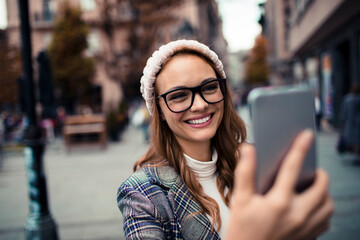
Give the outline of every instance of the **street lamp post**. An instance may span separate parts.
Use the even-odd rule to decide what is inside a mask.
[[[26,170],[28,183],[29,199],[29,215],[25,226],[26,234],[26,239],[31,240],[39,239],[40,240],[54,240],[58,239],[57,231],[55,222],[51,216],[48,205],[46,179],[43,162],[43,157],[45,148],[45,144],[42,136],[40,127],[37,124],[37,120],[35,108],[35,99],[33,77],[31,39],[29,17],[29,9],[28,0],[18,0],[21,29],[22,57],[24,75],[25,93],[26,112],[28,120],[28,125],[25,130],[24,141],[26,146],[24,150]]]

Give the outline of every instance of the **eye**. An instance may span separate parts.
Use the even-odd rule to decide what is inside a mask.
[[[186,90],[177,90],[179,91],[175,91],[168,94],[166,98],[167,98],[167,101],[172,102],[181,102],[187,100],[190,95],[190,92]]]
[[[217,82],[212,82],[210,83],[209,83],[203,86],[202,91],[202,92],[206,94],[210,94],[216,92],[219,87],[219,83]]]

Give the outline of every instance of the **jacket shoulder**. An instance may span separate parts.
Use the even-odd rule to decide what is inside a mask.
[[[161,166],[159,167],[146,167],[139,169],[135,172],[127,179],[122,183],[119,189],[126,186],[136,188],[142,188],[148,184],[153,184],[166,187],[167,188],[171,188],[172,185],[179,180],[179,176],[178,175],[172,167],[168,166]]]
[[[171,167],[163,166],[165,167],[145,167],[140,169],[135,172],[126,180],[122,183],[118,189],[117,196],[117,200],[118,206],[122,212],[125,205],[130,207],[141,203],[148,202],[152,207],[155,211],[155,208],[160,214],[159,218],[164,216],[168,217],[170,205],[164,203],[168,202],[168,197],[167,197],[169,190],[179,178]]]
[[[124,233],[127,238],[146,239],[163,239],[167,238],[178,239],[182,239],[180,230],[181,228],[175,218],[172,208],[171,200],[168,197],[168,188],[163,184],[160,176],[162,175],[162,170],[149,168],[142,168],[133,173],[130,177],[121,184],[118,190],[117,199],[118,207],[122,213],[124,224]]]

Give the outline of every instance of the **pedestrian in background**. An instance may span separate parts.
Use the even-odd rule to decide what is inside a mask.
[[[340,121],[340,128],[341,130],[338,142],[338,152],[350,152],[355,154],[356,156],[355,160],[354,160],[356,164],[360,164],[360,85],[354,83],[349,93],[344,98],[341,106]]]
[[[315,93],[314,96],[315,112],[315,117],[316,129],[319,131],[321,131],[321,121],[322,115],[321,104],[320,99],[317,93]]]
[[[145,142],[148,142],[150,138],[149,133],[149,131],[150,115],[146,107],[144,102],[142,102],[140,106],[138,108],[134,113],[132,119],[132,125],[133,125],[142,129],[143,134],[143,138]]]
[[[308,189],[300,194],[294,192],[294,187],[301,168],[301,163],[312,142],[313,132],[306,131],[299,135],[285,159],[273,188],[265,195],[258,195],[254,189],[255,163],[255,148],[245,143],[246,133],[244,122],[238,115],[233,105],[223,66],[217,55],[205,45],[193,40],[178,40],[164,45],[148,59],[141,82],[141,90],[151,117],[151,138],[149,151],[133,165],[135,173],[119,186],[117,198],[118,206],[122,213],[126,239],[268,239],[312,239],[327,229],[333,206],[328,191],[328,177],[324,171],[318,170],[314,184]]]

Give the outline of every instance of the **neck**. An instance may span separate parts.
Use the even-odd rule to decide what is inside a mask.
[[[210,141],[206,142],[198,143],[190,142],[192,143],[187,142],[183,142],[178,140],[180,145],[185,154],[199,161],[210,161],[211,159],[211,146]]]

